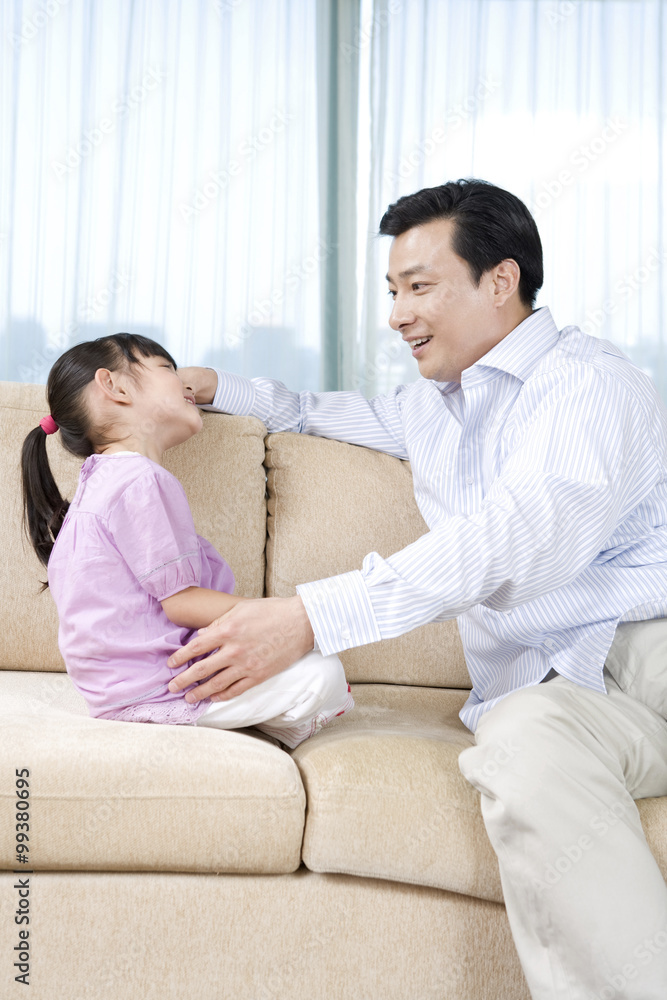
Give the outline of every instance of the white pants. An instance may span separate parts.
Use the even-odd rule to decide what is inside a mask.
[[[620,624],[604,669],[607,695],[581,687],[560,676],[509,695],[479,720],[475,746],[465,749],[459,759],[462,774],[482,793],[481,804],[485,825],[498,858],[507,913],[518,952],[533,1000],[659,1000],[667,999],[667,887],[645,839],[634,799],[667,795],[667,620]]]
[[[224,729],[234,729],[252,726],[278,739],[293,749],[333,718],[350,710],[355,705],[344,674],[343,666],[337,655],[324,656],[319,652],[311,651],[286,669],[227,701],[212,702],[197,720],[196,725]]]

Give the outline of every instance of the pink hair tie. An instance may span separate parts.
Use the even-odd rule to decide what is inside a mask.
[[[40,426],[44,431],[46,435],[49,435],[56,432],[59,429],[52,415],[48,415],[40,420]]]

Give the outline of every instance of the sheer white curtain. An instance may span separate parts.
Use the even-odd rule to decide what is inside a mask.
[[[359,132],[358,298],[357,385],[369,395],[418,376],[414,362],[386,324],[389,309],[384,278],[389,240],[373,238],[385,208],[403,194],[461,177],[478,177],[505,187],[523,199],[536,216],[545,254],[545,283],[537,305],[549,305],[559,326],[576,323],[593,335],[610,339],[651,374],[667,398],[664,344],[667,263],[665,181],[667,90],[667,9],[662,0],[367,0],[363,6]]]
[[[613,341],[647,369],[667,396],[664,365],[665,177],[667,86],[667,0],[0,0],[0,378],[43,382],[54,358],[73,342],[127,328],[162,340],[182,363],[215,363],[246,374],[278,377],[294,388],[360,388],[369,395],[418,376],[415,364],[387,323],[389,308],[385,285],[387,242],[374,236],[385,208],[402,194],[462,176],[482,177],[516,192],[535,212],[545,248],[546,282],[538,304],[549,304],[559,325],[573,322]]]
[[[55,357],[73,343],[110,332],[130,329],[162,340],[181,363],[218,363],[249,374],[266,373],[312,389],[320,384],[321,272],[329,251],[320,218],[316,6],[309,0],[47,0],[23,3],[0,0],[0,378],[43,382]]]

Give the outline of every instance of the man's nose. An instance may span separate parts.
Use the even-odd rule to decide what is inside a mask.
[[[413,311],[407,304],[404,298],[398,293],[393,301],[393,304],[389,319],[389,324],[392,329],[399,331],[403,325],[409,325],[415,321],[415,315]]]

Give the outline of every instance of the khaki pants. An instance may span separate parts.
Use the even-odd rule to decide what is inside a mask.
[[[483,819],[498,858],[507,912],[517,949],[533,1000],[662,1000],[667,999],[667,886],[645,840],[634,799],[667,795],[667,620],[620,624],[605,666],[606,695],[580,686],[560,676],[508,696],[479,720],[475,746],[465,749],[458,760],[463,774],[481,793]]]

